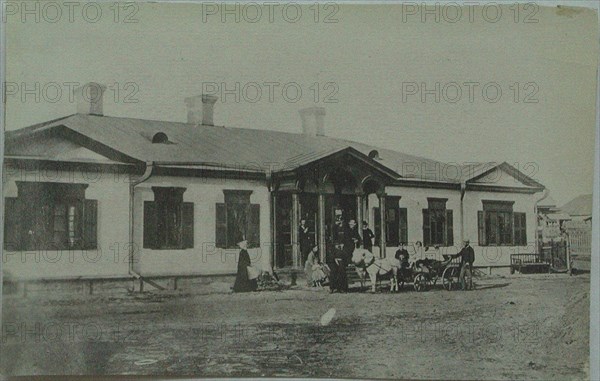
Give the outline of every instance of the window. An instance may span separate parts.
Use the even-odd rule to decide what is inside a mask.
[[[86,184],[31,182],[23,182],[17,181],[18,197],[10,198],[5,198],[4,246],[6,250],[57,250],[80,249],[90,250],[97,248],[97,200],[85,200]]]
[[[526,224],[526,214],[513,212],[513,206],[514,202],[508,201],[489,201],[483,200],[483,211],[478,211],[478,240],[480,246],[524,245],[527,245]]]
[[[423,209],[423,244],[426,246],[453,246],[453,210],[446,210],[446,203],[447,199],[433,198],[428,198],[428,209]]]
[[[251,191],[224,190],[225,203],[216,203],[216,230],[215,234],[216,240],[216,247],[221,248],[237,248],[236,244],[246,238],[249,248],[260,247],[260,204],[250,204],[250,199]]]
[[[402,243],[408,243],[407,209],[398,207],[400,197],[387,196],[386,199],[386,245],[391,246],[398,246]],[[374,227],[375,241],[375,245],[379,246],[381,231],[380,208],[376,207],[374,210],[374,216],[375,222]]]
[[[194,247],[194,204],[190,202],[183,202],[183,194],[186,188],[168,187],[152,187],[154,194],[154,201],[144,201],[144,231],[143,244],[144,248],[157,249],[185,249]]]

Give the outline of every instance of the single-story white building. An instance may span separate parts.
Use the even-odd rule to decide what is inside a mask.
[[[142,278],[228,274],[236,272],[237,243],[243,236],[249,240],[252,261],[279,269],[299,267],[301,260],[297,240],[299,219],[305,218],[323,259],[328,259],[332,222],[341,214],[345,219],[368,220],[376,236],[374,252],[382,257],[393,255],[400,243],[420,242],[443,253],[457,253],[463,239],[469,238],[476,254],[475,266],[509,266],[511,253],[536,253],[537,200],[541,198],[545,187],[505,162],[453,165],[325,135],[324,109],[317,107],[301,110],[302,128],[296,133],[213,126],[214,96],[187,97],[188,123],[182,123],[104,116],[102,110],[102,86],[90,84],[96,92],[94,97],[83,96],[85,89],[80,90],[78,113],[6,133],[3,183],[4,195],[4,240],[3,269],[13,280]]]

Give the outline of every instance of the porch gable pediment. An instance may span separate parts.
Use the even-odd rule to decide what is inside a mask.
[[[349,186],[354,187],[356,192],[362,192],[362,187],[365,182],[372,181],[382,185],[387,184],[400,177],[397,173],[382,164],[378,163],[376,159],[371,158],[365,155],[351,147],[349,147],[326,156],[298,166],[283,173],[279,173],[282,183],[290,183],[285,188],[287,189],[304,190],[307,186],[312,189],[326,190],[332,186]]]

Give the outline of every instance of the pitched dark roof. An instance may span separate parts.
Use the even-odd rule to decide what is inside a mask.
[[[559,208],[562,212],[567,214],[571,216],[592,216],[593,200],[592,194],[587,194],[585,195],[581,195],[575,198]]]
[[[158,164],[172,166],[203,166],[240,169],[263,168],[270,166],[276,171],[293,169],[344,150],[352,149],[378,165],[385,167],[400,178],[418,177],[418,180],[448,183],[458,183],[478,176],[490,169],[490,165],[481,165],[470,171],[463,171],[461,177],[450,171],[449,177],[444,177],[446,172],[441,169],[447,165],[438,161],[352,141],[323,136],[312,136],[277,131],[202,125],[195,126],[186,123],[78,114],[68,116],[6,133],[6,155],[16,157],[31,155],[30,140],[36,136],[62,131],[94,148],[100,148],[115,154],[110,159],[134,162],[154,162]],[[167,135],[168,143],[152,143],[153,137],[160,132]],[[46,138],[42,140],[45,152],[54,152],[56,149],[46,149],[51,140]],[[417,175],[406,173],[405,168],[415,168],[420,168]],[[373,150],[378,151],[378,158],[367,158]],[[505,167],[515,169],[506,163],[501,163]]]
[[[94,141],[142,162],[154,161],[160,163],[210,165],[227,168],[263,166],[270,162],[275,169],[280,168],[292,169],[350,147],[365,155],[375,149],[379,151],[381,164],[396,172],[400,171],[405,163],[425,163],[430,166],[442,163],[429,159],[378,148],[361,143],[321,136],[316,137],[276,131],[201,125],[196,127],[185,123],[76,114],[67,117],[6,133],[6,155],[20,155],[23,151],[23,144],[16,144],[22,139],[60,127],[65,127]],[[159,132],[166,134],[170,144],[160,144],[152,143],[152,137]]]

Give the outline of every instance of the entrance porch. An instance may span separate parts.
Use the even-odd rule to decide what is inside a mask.
[[[271,191],[273,248],[272,261],[274,268],[302,269],[312,247],[318,246],[320,261],[327,262],[337,241],[339,226],[346,226],[351,219],[356,221],[359,235],[363,240],[362,221],[366,221],[377,237],[381,257],[386,257],[386,222],[385,213],[380,213],[377,217],[380,221],[374,221],[376,215],[370,211],[375,207],[385,210],[385,187],[393,178],[392,173],[373,159],[351,149],[347,149],[296,169],[273,180],[273,186]],[[300,221],[305,220],[305,225],[308,229],[308,239],[300,236]],[[377,205],[369,205],[370,194],[376,194]],[[377,232],[373,229],[374,225],[378,228]]]

